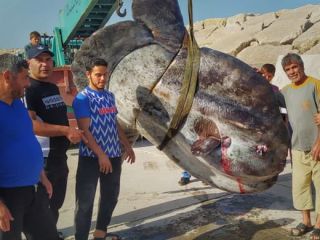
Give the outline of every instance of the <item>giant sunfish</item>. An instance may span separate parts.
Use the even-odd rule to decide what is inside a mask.
[[[274,184],[284,167],[288,149],[288,134],[280,114],[276,99],[270,85],[247,64],[227,54],[208,48],[200,48],[200,62],[197,85],[190,111],[176,135],[163,146],[163,152],[176,163],[196,177],[211,185],[230,192],[247,193],[263,191]],[[108,63],[110,73],[109,88],[115,95],[118,111],[118,118],[125,129],[133,135],[141,134],[153,144],[159,146],[163,141],[177,106],[186,66],[188,36],[177,0],[132,0],[133,21],[123,21],[100,29],[87,39],[76,54],[72,67],[75,82],[79,91],[87,85],[85,74],[85,64],[94,57],[104,58]]]

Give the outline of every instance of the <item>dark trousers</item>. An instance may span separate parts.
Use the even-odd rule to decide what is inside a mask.
[[[0,240],[21,240],[21,233],[24,233],[28,240],[58,240],[58,235],[55,223],[49,208],[48,195],[44,187],[40,184],[36,186],[34,186],[7,188],[0,188],[0,195],[14,218],[14,220],[10,222],[10,231],[6,232],[0,232]]]
[[[45,158],[45,170],[48,178],[52,185],[53,189],[53,194],[50,200],[50,209],[53,215],[55,222],[56,223],[57,223],[59,215],[59,210],[62,206],[65,198],[67,186],[68,170],[67,162],[67,157],[60,157],[50,156],[49,158]],[[60,165],[53,164],[56,162],[60,163],[58,164]]]
[[[106,174],[100,173],[99,169],[98,158],[82,157],[80,156],[77,170],[76,181],[76,198],[75,221],[75,240],[87,240],[89,235],[94,201],[98,179],[100,182],[100,195],[97,218],[96,229],[106,231],[111,219],[113,211],[117,203],[119,194],[121,169],[122,162],[121,158],[110,158],[114,172]]]

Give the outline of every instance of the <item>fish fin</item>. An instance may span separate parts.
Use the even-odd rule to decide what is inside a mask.
[[[178,1],[176,0],[134,0],[132,6],[132,15],[134,20],[138,22],[142,22],[152,33],[155,41],[163,47],[172,52],[177,52],[181,45],[186,31],[183,20]]]

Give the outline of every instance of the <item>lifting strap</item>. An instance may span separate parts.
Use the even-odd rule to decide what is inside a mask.
[[[188,0],[189,29],[190,33],[188,35],[188,52],[185,69],[184,76],[176,109],[169,126],[169,128],[164,138],[158,148],[161,151],[167,144],[178,132],[185,121],[191,109],[197,85],[199,66],[200,68],[200,51],[194,36],[193,25],[193,15],[192,0]]]

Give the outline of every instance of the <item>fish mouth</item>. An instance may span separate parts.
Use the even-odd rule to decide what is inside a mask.
[[[206,156],[208,155],[217,148],[221,145],[221,135],[219,130],[215,122],[209,119],[200,117],[196,120],[195,120],[193,128],[194,132],[198,135],[198,139],[191,145],[191,151],[194,155],[199,156]]]
[[[197,156],[204,156],[211,155],[209,154],[219,148],[222,150],[227,149],[231,144],[231,138],[227,136],[221,137],[223,138],[218,138],[214,136],[210,136],[210,137],[203,139],[199,139],[194,142],[191,146],[191,153]],[[224,153],[224,151],[222,151],[222,156]]]

